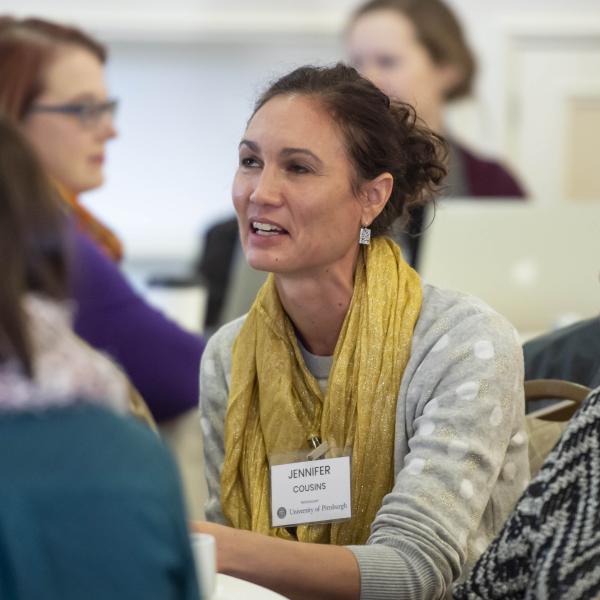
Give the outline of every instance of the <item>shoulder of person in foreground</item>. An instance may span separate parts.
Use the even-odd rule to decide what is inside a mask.
[[[224,427],[229,391],[233,345],[245,320],[245,315],[222,326],[208,341],[201,364],[200,383],[200,419],[203,436],[205,463],[205,472],[208,489],[208,496],[205,508],[206,516],[209,521],[225,523],[220,504],[220,475],[225,455],[224,442]]]
[[[93,346],[110,354],[123,368],[146,402],[156,420],[160,422],[173,418],[197,406],[199,365],[205,343],[202,338],[186,331],[150,305],[135,292],[117,266],[113,263],[81,232],[72,232],[72,271],[71,292],[76,304],[74,329],[81,337]]]
[[[11,481],[11,494],[0,499],[0,504],[17,500],[10,522],[3,523],[18,530],[17,535],[10,536],[11,556],[19,556],[19,550],[27,550],[27,568],[23,573],[24,598],[56,598],[77,597],[77,590],[88,598],[171,597],[196,599],[198,593],[179,479],[174,462],[155,434],[129,417],[122,417],[100,407],[82,403],[71,406],[49,409],[41,413],[22,413],[0,418],[1,470]],[[52,577],[45,577],[49,550],[52,554]],[[35,578],[29,576],[33,570],[40,575]],[[11,447],[12,460],[5,451]]]
[[[410,358],[402,380],[397,411],[395,455],[396,476],[393,489],[385,498],[372,527],[368,545],[351,547],[360,565],[362,598],[440,598],[475,559],[499,528],[527,483],[529,470],[524,430],[523,369],[522,353],[514,329],[506,320],[476,298],[424,285],[423,306],[414,334]]]

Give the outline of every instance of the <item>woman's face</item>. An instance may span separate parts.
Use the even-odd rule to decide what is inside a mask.
[[[449,87],[454,81],[455,69],[448,66],[436,65],[428,51],[419,41],[417,32],[412,22],[398,11],[390,10],[378,10],[361,15],[352,25],[347,36],[347,49],[351,63],[360,73],[371,81],[390,97],[413,105],[424,120],[438,121]]]
[[[38,112],[34,110],[25,119],[22,126],[26,136],[32,144],[49,175],[72,193],[77,194],[100,186],[103,182],[103,169],[106,142],[116,135],[111,115],[107,112],[98,119],[83,123],[76,115],[52,112]],[[102,63],[89,51],[75,47],[67,47],[60,50],[45,72],[43,91],[35,101],[34,106],[47,107],[77,104],[96,105],[107,101],[108,96]]]
[[[248,126],[239,147],[239,165],[234,179],[232,195],[239,222],[242,245],[248,262],[253,268],[270,272],[301,275],[322,272],[334,265],[345,263],[351,268],[358,252],[358,234],[364,214],[360,203],[352,188],[353,168],[347,156],[342,135],[330,117],[314,98],[298,95],[289,95],[272,98],[255,114]]]

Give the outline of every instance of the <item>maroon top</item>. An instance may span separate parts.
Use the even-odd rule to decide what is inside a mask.
[[[464,166],[469,195],[476,197],[507,197],[524,198],[526,195],[523,189],[512,175],[499,163],[476,156],[465,148],[454,143],[453,146]]]

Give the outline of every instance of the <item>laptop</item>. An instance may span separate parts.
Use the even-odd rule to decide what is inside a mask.
[[[425,223],[431,223],[424,236],[419,270],[424,280],[439,287],[456,289],[479,297],[510,320],[524,338],[600,313],[600,203],[547,205],[533,201],[474,199],[465,200],[451,199],[438,202],[434,211],[430,210]]]

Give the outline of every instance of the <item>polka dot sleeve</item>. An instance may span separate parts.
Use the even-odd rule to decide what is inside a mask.
[[[204,467],[208,493],[205,508],[205,514],[208,521],[225,524],[225,518],[222,512],[220,500],[220,478],[224,460],[224,425],[228,399],[231,365],[231,350],[234,341],[243,323],[243,317],[222,327],[208,342],[201,362],[200,377],[200,401],[199,405],[200,421],[202,431],[205,463]]]
[[[513,328],[501,317],[474,299],[462,296],[430,289],[414,336],[411,357],[402,381],[397,410],[395,459],[396,475],[393,489],[386,497],[372,527],[372,534],[366,547],[351,547],[358,560],[361,571],[361,598],[439,598],[468,570],[500,528],[528,481],[529,470],[524,429],[523,364],[522,353]]]

